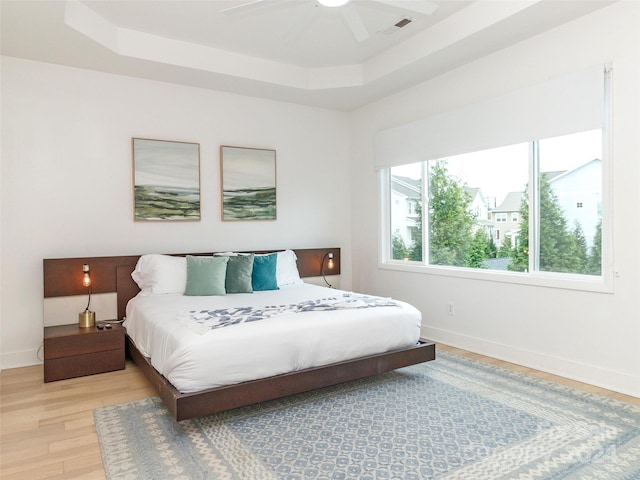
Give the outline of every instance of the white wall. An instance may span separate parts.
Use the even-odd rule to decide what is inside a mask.
[[[621,2],[448,73],[416,87],[362,108],[352,115],[352,155],[353,283],[355,289],[375,294],[391,295],[413,303],[422,311],[424,337],[635,395],[640,396],[640,252],[638,246],[640,219],[640,182],[638,133],[640,129],[640,2]],[[483,100],[601,63],[614,62],[614,163],[613,168],[615,280],[614,294],[593,293],[379,269],[379,221],[375,206],[379,204],[378,178],[373,166],[373,137],[378,131]],[[447,316],[446,305],[449,301],[455,304],[455,316]]]
[[[42,341],[43,309],[42,258],[88,256],[271,248],[342,247],[342,287],[350,285],[349,117],[344,113],[169,84],[92,72],[2,56],[2,193],[1,283],[1,368],[38,363],[36,352]],[[131,137],[139,137],[200,143],[201,222],[133,222]],[[222,222],[220,216],[219,148],[220,144],[277,149],[278,218],[274,221],[244,222]],[[76,317],[61,323],[75,323]]]

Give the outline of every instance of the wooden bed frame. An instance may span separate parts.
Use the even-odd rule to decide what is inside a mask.
[[[435,345],[429,341],[402,349],[256,380],[187,394],[181,393],[151,365],[150,361],[138,351],[133,341],[127,336],[127,353],[146,376],[175,419],[179,421],[308,391],[390,371],[403,367],[435,359]],[[44,298],[74,295],[86,295],[86,290],[82,285],[82,265],[87,263],[91,266],[92,293],[117,293],[118,319],[124,318],[127,302],[140,291],[130,276],[140,256],[128,256],[47,259],[43,260]],[[325,253],[333,253],[334,267],[329,274],[334,275],[340,274],[340,248],[326,248],[322,249],[295,249],[300,277],[321,276],[321,263]],[[201,253],[193,255],[209,255],[212,253]]]

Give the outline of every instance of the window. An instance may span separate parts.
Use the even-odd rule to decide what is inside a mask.
[[[382,189],[382,224],[381,261],[385,267],[449,275],[599,291],[611,291],[613,274],[611,237],[610,172],[611,64],[587,68],[498,96],[410,122],[378,132],[374,139],[374,163],[380,174]],[[393,197],[400,197],[412,202],[415,214],[409,215],[393,211]]]
[[[539,142],[539,187],[537,200],[539,204],[539,242],[538,255],[535,259],[537,269],[544,271],[597,275],[601,273],[601,219],[598,206],[602,197],[602,132],[597,130],[543,140]],[[574,209],[572,205],[577,205],[580,210]],[[576,198],[580,198],[581,202],[576,202]]]
[[[391,259],[407,261],[408,260],[422,261],[422,164],[392,167],[390,178],[390,194],[395,207],[390,212],[390,226],[393,233],[391,240]]]
[[[534,271],[588,275],[601,275],[601,268],[602,129],[585,132],[389,168],[390,198],[402,198],[412,206],[413,216],[395,209],[391,210],[391,260],[404,260],[422,264],[527,273]],[[577,194],[581,199],[582,210],[575,209]],[[532,182],[529,172],[536,172]]]

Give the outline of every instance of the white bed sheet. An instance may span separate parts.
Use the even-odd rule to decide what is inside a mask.
[[[150,358],[151,364],[181,392],[186,393],[252,380],[396,349],[416,344],[420,336],[421,314],[414,306],[398,301],[398,306],[297,313],[211,330],[202,335],[180,325],[179,317],[190,310],[230,308],[245,305],[257,307],[269,305],[294,304],[307,300],[334,296],[342,291],[308,284],[285,286],[279,290],[205,297],[174,295],[138,295],[127,304],[125,328],[142,354]]]

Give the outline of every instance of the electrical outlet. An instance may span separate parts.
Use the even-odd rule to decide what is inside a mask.
[[[447,314],[452,316],[455,315],[455,309],[454,304],[450,302],[450,303],[447,304]]]

